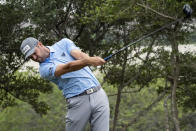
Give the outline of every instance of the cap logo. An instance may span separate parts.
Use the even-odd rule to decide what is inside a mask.
[[[23,54],[24,54],[30,50],[30,46],[28,45],[26,45],[22,50]]]

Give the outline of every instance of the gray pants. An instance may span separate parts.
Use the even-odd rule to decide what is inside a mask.
[[[109,105],[108,98],[104,90],[101,88],[100,90],[94,93],[87,95],[79,96],[67,99],[67,103],[68,111],[66,117],[66,131],[83,131],[89,120],[91,128],[92,131],[109,131]]]

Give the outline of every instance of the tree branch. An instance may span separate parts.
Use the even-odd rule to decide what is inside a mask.
[[[136,4],[151,11],[165,18],[167,18],[172,20],[176,20],[177,19],[172,17],[159,12],[145,5],[143,5],[139,3]]]
[[[131,91],[126,91],[120,93],[124,94],[131,93],[135,93],[140,92],[143,87],[140,87],[139,89]],[[118,94],[116,93],[115,94],[111,94],[107,95],[110,97],[111,96],[116,96]]]

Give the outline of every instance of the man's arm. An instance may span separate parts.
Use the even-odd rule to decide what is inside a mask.
[[[103,59],[99,57],[90,57],[86,54],[82,52],[79,50],[73,50],[72,52],[71,50],[71,55],[76,59],[78,60],[74,61],[73,61],[66,64],[59,64],[56,68],[55,72],[55,76],[57,76],[57,77],[62,75],[63,74],[74,71],[78,70],[84,67],[89,65],[96,66],[103,65],[105,63],[104,59]]]
[[[79,60],[80,59],[89,58],[89,55],[85,53],[78,49],[75,49],[71,51],[71,55],[76,59]]]

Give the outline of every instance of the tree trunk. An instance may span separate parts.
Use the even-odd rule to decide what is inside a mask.
[[[166,131],[170,131],[169,119],[169,115],[168,104],[167,103],[169,98],[171,98],[171,95],[169,95],[165,98],[164,102],[165,114],[166,121],[165,119],[165,125]]]
[[[113,127],[112,131],[115,131],[116,129],[117,120],[119,111],[120,101],[121,103],[121,98],[122,90],[124,86],[124,77],[125,71],[127,60],[127,54],[128,56],[127,51],[126,49],[124,57],[124,62],[122,66],[122,72],[121,77],[122,75],[121,79],[122,77],[122,81],[119,87],[118,86],[118,91],[116,103],[114,117],[113,123]]]
[[[178,116],[178,112],[176,100],[176,90],[178,85],[179,69],[179,57],[178,44],[175,40],[175,33],[174,35],[175,31],[172,36],[172,40],[171,38],[172,44],[171,43],[172,47],[172,54],[171,58],[172,62],[172,74],[173,80],[171,85],[172,87],[172,98],[171,102],[172,110],[172,117],[174,122],[175,128],[176,131],[180,131],[180,128]]]
[[[113,123],[113,127],[112,131],[115,131],[116,129],[117,120],[119,111],[119,108],[121,100],[121,92],[122,88],[121,90],[122,87],[119,87],[118,90],[117,98],[116,103],[115,110]]]

